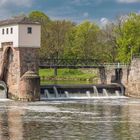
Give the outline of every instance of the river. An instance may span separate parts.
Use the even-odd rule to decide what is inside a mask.
[[[65,101],[45,101],[26,103],[22,102],[18,102],[7,100],[0,100],[0,140],[140,140],[140,99],[119,99],[114,99],[87,100]]]

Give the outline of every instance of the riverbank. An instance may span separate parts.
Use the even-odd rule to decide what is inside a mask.
[[[72,81],[87,82],[87,81],[95,83],[97,82],[97,74],[95,73],[87,72],[85,69],[85,71],[82,69],[58,69],[58,75],[56,76],[54,76],[54,69],[40,69],[39,72],[39,74],[41,78],[41,84],[45,84],[47,80],[48,81],[61,81],[59,82],[64,81],[62,82],[67,81],[65,82]]]

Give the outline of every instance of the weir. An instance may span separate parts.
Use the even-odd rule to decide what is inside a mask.
[[[96,86],[93,86],[94,93],[96,96],[100,96],[97,94],[99,94],[98,90]]]
[[[109,96],[106,89],[103,89],[103,95],[108,97]]]
[[[83,85],[85,86],[79,85],[80,89],[78,89],[78,86],[71,85],[73,86],[69,87],[71,86],[57,85],[52,85],[51,87],[47,87],[42,90],[41,99],[44,100],[68,100],[73,99],[71,100],[77,99],[75,100],[86,99],[109,99],[125,98],[124,94],[120,85],[96,85],[98,86],[94,85]],[[43,94],[44,90],[45,92],[47,94]]]

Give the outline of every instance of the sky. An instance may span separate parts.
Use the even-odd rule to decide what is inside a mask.
[[[27,14],[34,10],[38,10],[43,12],[48,15],[51,19],[55,19],[59,20],[64,19],[79,23],[83,21],[84,20],[88,20],[99,23],[100,24],[105,24],[110,21],[114,21],[117,18],[122,15],[125,15],[132,12],[140,13],[140,0],[0,0],[0,19],[6,19],[10,17],[22,14]]]

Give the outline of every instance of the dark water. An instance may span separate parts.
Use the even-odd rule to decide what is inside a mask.
[[[49,102],[44,101],[31,103],[24,103],[9,101],[0,101],[0,140],[140,140],[140,100],[136,99],[121,99],[111,100],[105,99],[107,100],[95,100],[73,101],[47,101]]]

